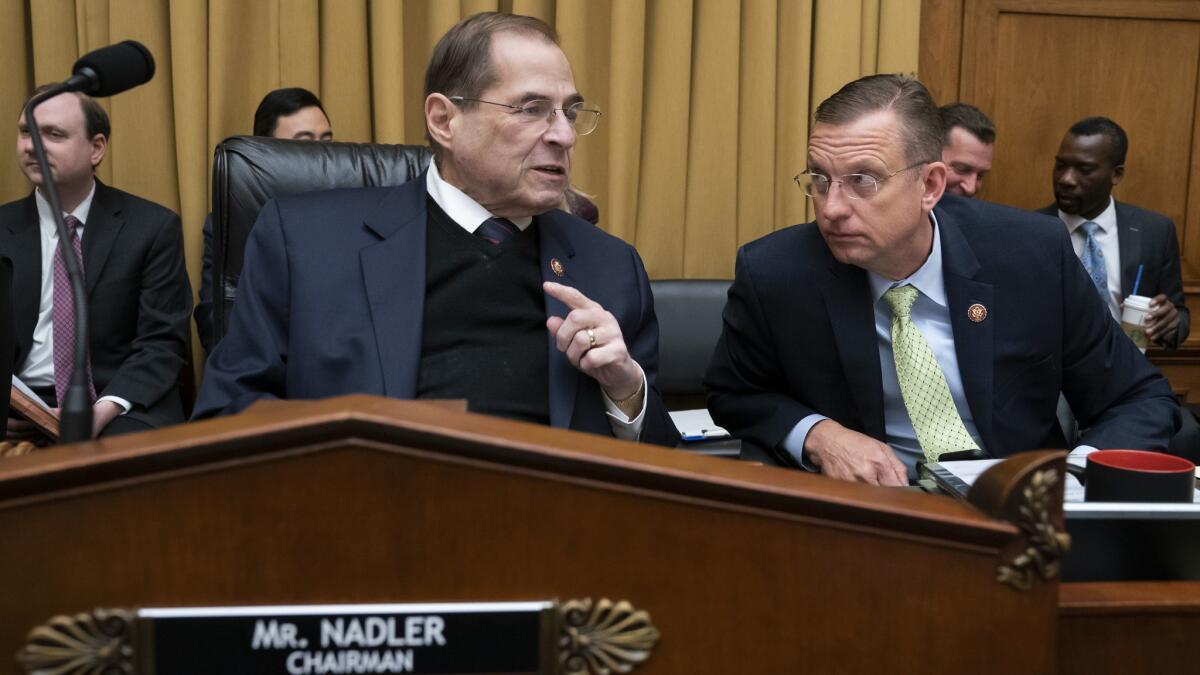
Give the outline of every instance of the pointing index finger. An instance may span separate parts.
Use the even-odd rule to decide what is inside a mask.
[[[600,308],[599,304],[593,301],[583,294],[578,289],[553,282],[544,282],[543,287],[544,291],[552,297],[566,304],[570,310],[583,309],[591,309]]]

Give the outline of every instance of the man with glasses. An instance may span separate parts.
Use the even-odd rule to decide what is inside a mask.
[[[251,233],[229,331],[211,355],[196,406],[196,417],[236,412],[261,397],[314,398],[361,391],[401,398],[466,399],[471,411],[672,446],[679,438],[654,387],[658,337],[650,287],[640,259],[631,246],[558,209],[569,183],[572,150],[578,136],[594,131],[601,113],[583,100],[553,29],[534,18],[484,12],[455,25],[436,45],[426,74],[424,114],[436,158],[425,174],[405,185],[288,197],[265,205]]]
[[[1097,446],[1163,450],[1180,416],[1168,384],[1111,321],[1062,228],[1047,228],[1042,216],[951,195],[943,197],[947,168],[941,160],[942,128],[937,109],[924,85],[899,75],[876,75],[851,82],[818,107],[809,138],[807,170],[796,179],[812,202],[817,221],[779,231],[741,248],[724,318],[724,330],[706,378],[714,420],[751,446],[765,450],[781,461],[840,479],[901,486],[915,475],[914,465],[960,450],[996,457],[1033,449],[1065,446],[1055,412],[1060,389],[1087,424],[1079,454]]]

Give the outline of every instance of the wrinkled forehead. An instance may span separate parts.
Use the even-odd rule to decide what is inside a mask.
[[[526,100],[537,98],[548,98],[557,103],[566,99],[581,98],[575,86],[572,69],[564,53],[559,46],[540,33],[506,30],[491,36],[490,58],[494,81],[485,92]]]
[[[889,111],[882,111],[867,114],[845,123],[814,122],[809,136],[807,158],[811,166],[818,166],[822,168],[862,168],[863,164],[879,163],[884,168],[897,169],[903,166],[903,146],[898,123],[894,114]]]

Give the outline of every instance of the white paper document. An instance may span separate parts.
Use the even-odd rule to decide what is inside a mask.
[[[51,408],[45,404],[41,397],[36,394],[22,381],[14,374],[11,378],[11,385],[48,412],[50,412]]]
[[[694,410],[674,411],[669,412],[673,422],[680,433],[684,441],[695,441],[718,438],[725,438],[730,436],[728,431],[714,423],[707,409],[692,409]]]

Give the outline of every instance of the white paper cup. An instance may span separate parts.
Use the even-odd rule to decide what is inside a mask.
[[[1121,328],[1144,354],[1149,342],[1145,332],[1145,321],[1150,308],[1151,298],[1145,296],[1131,295],[1124,299],[1121,320]]]

